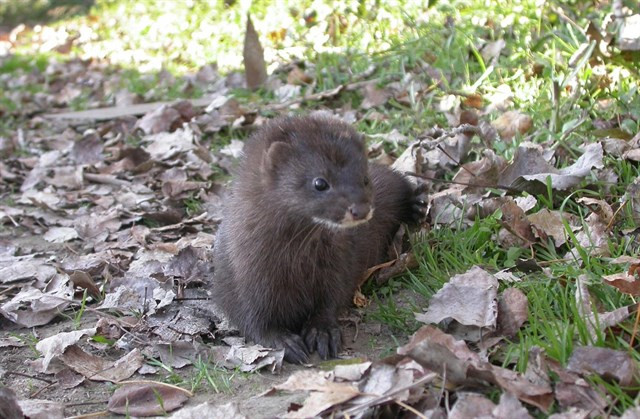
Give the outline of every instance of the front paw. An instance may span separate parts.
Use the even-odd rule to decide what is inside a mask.
[[[428,211],[428,201],[427,184],[421,183],[416,189],[413,193],[412,198],[410,202],[410,206],[411,216],[410,214],[411,223],[415,225],[420,225],[426,220]]]
[[[309,363],[309,356],[305,342],[299,335],[291,333],[285,333],[277,338],[274,346],[278,348],[283,348],[285,351],[284,358],[288,363],[301,364]]]
[[[317,351],[318,355],[324,360],[337,357],[341,349],[342,339],[340,329],[335,321],[310,321],[303,329],[302,334],[304,341],[309,352]]]

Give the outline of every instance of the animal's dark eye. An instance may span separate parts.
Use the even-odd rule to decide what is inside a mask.
[[[365,176],[364,181],[364,186],[368,186],[370,183],[370,178],[367,176]]]
[[[327,181],[325,179],[321,178],[315,178],[313,181],[313,185],[316,190],[320,191],[324,191],[328,189],[329,189],[329,185]]]

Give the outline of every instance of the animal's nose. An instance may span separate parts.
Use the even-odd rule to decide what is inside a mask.
[[[360,203],[362,204],[352,204],[348,209],[349,212],[353,218],[353,220],[361,220],[366,218],[370,210],[370,208],[369,204],[364,204]]]

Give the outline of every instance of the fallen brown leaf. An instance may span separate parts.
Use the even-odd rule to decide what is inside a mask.
[[[60,360],[71,369],[94,381],[108,381],[116,383],[131,377],[142,365],[144,359],[141,353],[138,349],[134,349],[123,357],[114,362],[88,353],[84,351],[77,345],[73,345],[66,348],[61,356],[59,356]]]
[[[639,376],[635,360],[626,352],[605,348],[589,346],[581,346],[574,349],[567,366],[568,370],[577,374],[584,376],[595,373],[605,379],[617,381],[622,386],[628,386],[637,385]]]
[[[264,53],[258,35],[248,14],[247,15],[247,19],[243,53],[246,82],[248,88],[255,89],[263,85],[267,79],[266,64],[264,58]]]
[[[107,408],[110,412],[124,415],[139,416],[149,416],[162,415],[179,408],[192,396],[192,393],[179,387],[164,383],[149,381],[135,381],[122,383],[125,384],[116,390],[110,399]]]

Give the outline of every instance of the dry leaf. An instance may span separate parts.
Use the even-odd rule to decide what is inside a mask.
[[[266,367],[270,372],[280,371],[284,357],[284,349],[271,349],[263,347],[260,345],[245,345],[241,344],[232,346],[228,353],[225,361],[234,367],[238,367],[241,371],[248,372],[254,372]]]
[[[528,300],[525,294],[519,288],[508,288],[503,291],[498,300],[498,316],[497,320],[498,328],[498,332],[508,337],[514,337],[528,318]]]
[[[365,373],[370,367],[373,364],[370,362],[363,362],[363,363],[344,365],[337,365],[334,369],[334,375],[336,379],[340,379],[346,381],[356,381],[360,380]]]
[[[46,241],[56,243],[61,243],[75,239],[79,237],[77,232],[74,228],[68,227],[52,227],[45,233],[43,237]]]
[[[297,66],[294,66],[292,70],[287,74],[287,83],[293,85],[309,84],[313,82],[313,78],[307,74],[301,69]]]
[[[247,87],[251,89],[255,89],[263,85],[267,79],[266,64],[264,58],[264,52],[250,17],[247,13],[247,19],[243,53],[245,72]]]
[[[498,132],[501,138],[505,140],[512,140],[517,134],[524,135],[532,128],[532,118],[529,116],[516,111],[510,111],[503,114],[492,123]]]
[[[151,416],[162,415],[179,408],[193,395],[190,392],[175,386],[159,382],[143,381],[135,381],[137,382],[126,383],[115,391],[109,401],[107,408],[109,412],[125,415],[136,416]]]
[[[365,110],[380,106],[385,104],[389,99],[392,95],[392,93],[389,89],[385,88],[378,88],[375,83],[367,83],[362,90],[364,98],[360,106],[361,108]]]
[[[470,94],[465,96],[462,102],[462,104],[469,107],[478,109],[482,109],[484,105],[484,98],[479,94]],[[462,121],[463,118],[461,116],[461,123],[468,123],[468,121]]]
[[[535,232],[536,236],[540,237],[540,232],[544,233],[545,235],[553,238],[555,246],[559,247],[566,243],[568,236],[566,232],[564,221],[568,224],[572,231],[575,231],[580,228],[574,215],[567,213],[562,213],[559,211],[552,211],[545,208],[536,213],[531,214],[527,217],[531,223],[536,228]]]
[[[65,349],[64,352],[60,358],[63,363],[73,370],[94,381],[102,381],[119,382],[132,376],[142,365],[144,359],[141,353],[138,349],[134,349],[123,357],[114,362],[88,353],[84,351],[77,345],[72,345]]]
[[[626,273],[622,272],[624,273],[620,273],[603,276],[603,279],[607,285],[608,284],[617,288],[622,292],[631,295],[636,296],[640,295],[640,281],[632,274]],[[634,269],[630,268],[630,271],[635,271],[640,265],[640,264],[632,264],[631,266],[636,268]]]
[[[567,369],[572,372],[584,376],[595,373],[605,379],[617,381],[620,385],[625,387],[637,385],[638,381],[638,370],[635,362],[627,352],[604,348],[588,346],[575,347],[568,363]]]
[[[59,357],[65,352],[66,348],[76,343],[84,336],[94,336],[96,332],[96,328],[89,328],[76,331],[59,333],[41,340],[36,344],[36,348],[40,353],[43,356],[41,372],[45,372],[48,368],[49,364],[54,358]]]
[[[426,323],[438,323],[444,319],[451,318],[462,324],[484,328],[492,328],[496,327],[497,309],[497,297],[498,281],[491,275],[477,266],[464,273],[453,277],[431,298],[426,314],[416,314],[416,320]]]
[[[26,327],[40,326],[48,323],[62,312],[70,303],[73,297],[73,289],[66,275],[57,274],[49,283],[44,292],[29,285],[25,287],[9,301],[0,307],[0,314],[12,321]]]
[[[512,393],[519,399],[544,411],[549,409],[553,401],[552,390],[549,384],[545,382],[533,382],[513,371],[492,365],[480,359],[478,355],[470,350],[463,341],[457,341],[451,336],[432,326],[427,325],[418,330],[412,337],[408,344],[398,349],[398,353],[409,356],[429,370],[446,374],[447,380],[456,385],[480,385],[484,382],[489,382],[499,386],[504,390]]]
[[[47,400],[33,399],[18,400],[18,404],[24,415],[24,417],[31,419],[61,419],[65,417],[64,412],[64,405],[61,403]]]
[[[291,410],[283,417],[292,418],[305,418],[317,416],[328,409],[351,399],[360,394],[359,390],[351,384],[345,383],[337,383],[328,378],[326,372],[306,371],[300,371],[291,375],[285,383],[273,387],[279,390],[294,391],[310,391],[311,393],[302,406],[296,410]]]

